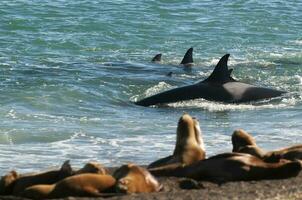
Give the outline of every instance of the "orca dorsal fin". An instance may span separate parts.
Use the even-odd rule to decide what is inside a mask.
[[[161,60],[162,54],[158,54],[156,55],[155,55],[151,61],[154,62],[160,62]]]
[[[192,47],[188,49],[183,58],[180,64],[184,65],[185,66],[194,64],[193,63],[193,47]]]
[[[224,83],[230,81],[230,75],[233,69],[231,69],[229,70],[227,65],[228,59],[230,55],[231,54],[226,54],[221,58],[213,71],[209,77],[203,81],[201,82],[207,82],[220,83]]]

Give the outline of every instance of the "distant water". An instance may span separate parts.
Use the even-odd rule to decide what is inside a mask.
[[[106,1],[69,1],[65,0],[47,1],[32,0],[18,1],[9,0],[0,2],[0,170],[1,174],[11,169],[17,169],[22,172],[43,169],[61,164],[65,160],[70,159],[73,166],[79,167],[89,160],[97,160],[108,166],[116,166],[129,161],[141,164],[145,164],[172,153],[174,145],[177,122],[183,111],[199,118],[208,156],[232,150],[230,136],[235,128],[243,128],[254,135],[260,146],[269,149],[273,149],[302,142],[302,3],[298,1],[220,1],[179,1],[126,0]],[[210,74],[219,59],[226,53],[231,53],[229,66],[234,68],[234,77],[247,83],[289,91],[285,97],[250,104],[232,105],[199,100],[173,104],[163,107],[146,108],[134,105],[133,101],[167,89],[194,83],[204,79]],[[188,47],[194,47],[194,55],[196,66],[191,72],[185,71],[178,65]],[[153,64],[149,61],[156,53],[163,53],[163,64]],[[171,78],[165,75],[170,71],[174,74]]]

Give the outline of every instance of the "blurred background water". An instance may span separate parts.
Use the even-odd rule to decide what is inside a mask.
[[[78,167],[91,160],[97,160],[108,166],[116,166],[130,161],[140,164],[145,164],[172,153],[174,145],[177,122],[184,111],[199,119],[208,156],[232,150],[230,136],[235,128],[243,128],[255,136],[260,146],[266,149],[274,149],[302,142],[302,136],[302,31],[302,4],[298,1],[261,1],[257,0],[215,1],[180,0],[166,1],[139,0],[93,1],[70,1],[64,0],[46,1],[36,0],[12,1],[0,2],[0,169],[1,175],[12,168],[24,172],[38,170],[60,165],[64,160],[70,159],[73,166]],[[166,106],[146,108],[135,105],[131,102],[170,88],[191,84],[204,79],[209,75],[218,61],[226,52],[231,54],[229,66],[235,69],[233,73],[235,78],[251,84],[289,91],[284,97],[265,101],[237,105],[212,102],[200,100],[170,104]],[[196,65],[191,71],[185,71],[178,65],[186,50],[194,46],[194,61]],[[158,53],[163,53],[163,63],[154,64],[149,61]],[[165,76],[170,71],[174,73],[172,77]]]

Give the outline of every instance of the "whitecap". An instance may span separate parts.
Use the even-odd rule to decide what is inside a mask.
[[[246,110],[250,110],[271,109],[277,109],[284,108],[286,107],[295,105],[297,103],[297,99],[293,98],[286,98],[281,100],[281,102],[277,104],[269,103],[270,100],[265,100],[253,103],[235,104],[223,103],[217,102],[213,102],[202,99],[193,100],[168,104],[168,106],[182,108],[198,108],[212,112],[225,111]]]

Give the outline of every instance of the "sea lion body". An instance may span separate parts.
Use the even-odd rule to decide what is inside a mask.
[[[204,160],[199,161],[188,166],[183,167],[167,166],[155,168],[149,170],[153,175],[158,176],[169,176],[184,177],[191,178],[197,180],[204,180],[216,182],[237,181],[257,180],[264,179],[275,179],[286,178],[290,177],[295,176],[300,172],[301,168],[301,162],[293,162],[291,161],[275,163],[267,163],[260,159],[254,156],[248,154],[236,153],[226,153],[224,154],[220,154]]]
[[[283,148],[278,150],[270,151],[265,151],[259,147],[258,147],[254,138],[249,134],[240,128],[239,130],[235,130],[232,136],[233,152],[237,152],[250,154],[262,159],[267,162],[279,162],[280,159],[285,159],[294,161],[295,160],[302,160],[302,145],[296,145],[289,147]]]
[[[145,169],[136,165],[132,164],[127,164],[129,165],[124,165],[115,171],[113,175],[117,180],[117,184],[116,187],[117,191],[119,191],[125,193],[143,193],[158,192],[162,187],[160,183]]]
[[[73,175],[73,171],[69,163],[69,161],[65,161],[60,170],[54,170],[35,174],[20,176],[15,180],[14,186],[12,192],[13,195],[17,196],[21,194],[24,190],[24,189],[33,185],[42,184],[52,184],[57,182],[69,176]]]
[[[53,184],[63,179],[76,174],[88,173],[107,174],[106,169],[100,164],[96,162],[90,162],[84,165],[84,167],[76,171],[72,170],[69,161],[65,161],[60,170],[53,170],[40,173],[24,174],[17,174],[17,172],[13,171],[2,177],[0,184],[0,194],[7,195],[12,195],[18,196],[27,188],[34,185],[45,184]]]
[[[112,176],[108,175],[85,173],[86,174],[75,175],[64,179],[55,184],[47,185],[35,185],[27,188],[22,194],[23,198],[24,197],[35,199],[42,199],[63,198],[71,196],[84,197],[97,197],[102,196],[102,192],[109,190],[115,186],[116,180]]]
[[[181,165],[189,165],[197,161],[201,160],[205,158],[205,150],[203,141],[201,137],[201,131],[197,119],[193,118],[188,114],[184,114],[179,120],[177,130],[177,134],[176,143],[173,155],[160,159],[150,164],[147,168],[152,168],[166,165],[175,163],[179,163]]]

